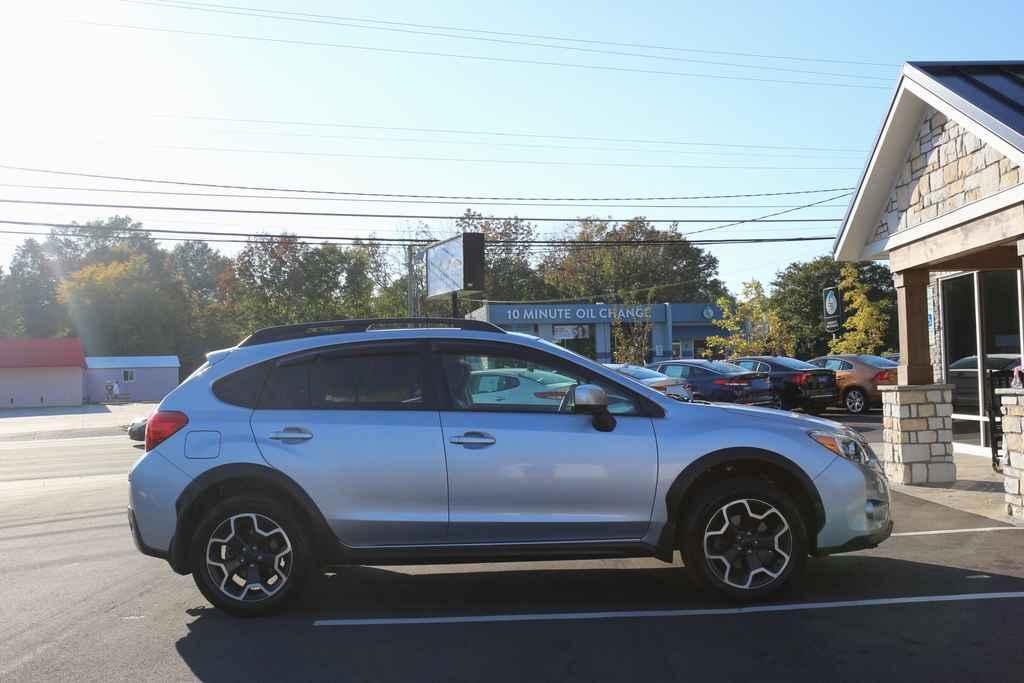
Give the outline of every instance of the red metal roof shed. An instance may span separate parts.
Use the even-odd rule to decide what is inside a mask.
[[[0,338],[0,368],[82,367],[86,364],[82,345],[79,338]]]

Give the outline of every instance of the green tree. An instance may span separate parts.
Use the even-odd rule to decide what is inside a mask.
[[[170,255],[170,268],[172,273],[183,281],[190,291],[195,293],[202,299],[212,299],[216,293],[220,276],[230,265],[230,260],[211,247],[205,242],[197,240],[189,240],[176,245]]]
[[[189,335],[188,314],[188,300],[184,288],[179,281],[159,277],[153,271],[145,255],[138,254],[118,260],[84,266],[69,277],[60,285],[60,298],[67,306],[85,348],[91,355],[116,355],[181,354],[184,347],[183,340]]]
[[[835,261],[829,256],[822,256],[809,261],[793,263],[777,273],[772,285],[771,303],[781,320],[796,337],[796,345],[794,352],[798,357],[810,358],[828,353],[831,334],[825,330],[823,318],[822,292],[824,288],[837,285],[842,277],[843,264]],[[894,301],[895,295],[890,271],[886,266],[874,263],[867,262],[855,264],[859,280],[867,286],[868,295],[872,301]],[[894,321],[890,321],[884,332],[887,343],[895,343],[897,332]]]
[[[760,282],[753,280],[743,284],[743,292],[738,301],[734,302],[727,297],[720,297],[717,303],[722,309],[723,317],[713,322],[727,334],[708,337],[706,354],[710,357],[728,357],[751,355],[793,355],[798,340],[790,327],[782,320]]]
[[[887,348],[887,337],[890,324],[891,301],[887,299],[871,299],[871,285],[862,275],[861,271],[853,264],[843,264],[839,285],[845,304],[845,318],[842,334],[830,341],[829,346],[832,353],[876,354]]]
[[[714,256],[687,241],[674,226],[664,230],[657,229],[643,218],[637,218],[624,223],[614,223],[593,219],[581,220],[577,232],[567,236],[574,244],[557,248],[542,261],[541,270],[547,283],[555,289],[555,296],[601,298],[607,301],[621,300],[622,296],[656,287],[658,299],[668,301],[714,301],[728,292],[718,277],[718,261]],[[661,246],[600,245],[620,240],[648,240],[669,242]]]
[[[536,226],[519,218],[497,219],[468,210],[455,224],[459,232],[483,232],[487,245],[485,259],[485,290],[481,298],[498,301],[525,301],[542,298],[551,295],[550,289],[536,268],[530,246],[526,244],[510,244],[509,241],[521,242],[538,239]]]
[[[58,296],[59,278],[56,265],[45,253],[41,244],[30,237],[17,247],[11,265],[11,271],[8,279],[14,311],[20,322],[20,327],[24,334],[31,337],[44,337],[57,336],[66,332],[68,324],[66,312]]]
[[[0,337],[14,337],[23,335],[21,316],[15,301],[12,278],[5,275],[2,267],[0,267]]]

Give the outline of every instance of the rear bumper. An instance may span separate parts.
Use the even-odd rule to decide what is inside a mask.
[[[129,526],[135,546],[142,554],[165,560],[169,560],[170,556],[170,552],[149,546],[144,542],[139,532],[134,512],[130,506],[127,508]]]

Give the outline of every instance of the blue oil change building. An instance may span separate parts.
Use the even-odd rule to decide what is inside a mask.
[[[702,357],[707,337],[725,334],[713,321],[721,318],[721,311],[717,305],[709,303],[663,303],[636,305],[624,304],[498,304],[486,303],[466,317],[494,323],[506,330],[529,333],[547,339],[602,362],[613,362],[613,323],[617,318],[624,324],[650,324],[650,361],[680,358]]]

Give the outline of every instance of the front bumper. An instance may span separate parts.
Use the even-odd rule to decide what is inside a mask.
[[[842,545],[822,548],[820,547],[815,550],[815,556],[822,556],[875,548],[890,537],[894,528],[894,522],[890,519],[884,528],[875,532],[861,536],[854,537]]]

